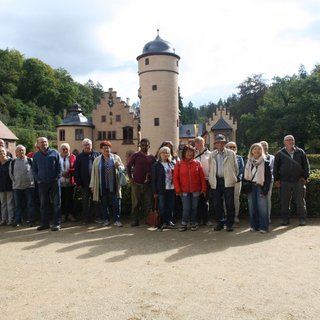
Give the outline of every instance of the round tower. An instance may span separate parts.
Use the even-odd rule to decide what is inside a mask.
[[[155,154],[162,142],[166,140],[171,140],[174,146],[176,152],[179,145],[179,105],[178,86],[179,64],[180,57],[176,55],[172,45],[159,37],[159,29],[157,36],[153,41],[149,42],[144,46],[142,54],[137,57],[140,88],[139,87],[140,109],[141,137],[149,139],[151,144],[150,153]]]

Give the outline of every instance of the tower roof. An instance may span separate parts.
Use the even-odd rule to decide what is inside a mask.
[[[211,130],[228,130],[232,129],[228,123],[222,118],[220,118],[216,123],[216,124],[212,126]]]
[[[162,39],[159,35],[159,30],[158,28],[156,38],[152,41],[148,42],[143,48],[142,54],[136,59],[138,59],[143,56],[149,55],[160,54],[164,54],[173,55],[179,58],[181,58],[179,56],[175,54],[175,50],[171,44],[171,43],[167,41]]]
[[[71,106],[67,115],[63,120],[61,125],[59,125],[57,126],[72,125],[70,126],[75,125],[92,126],[92,122],[86,117],[82,114],[82,110],[80,104],[76,103]]]

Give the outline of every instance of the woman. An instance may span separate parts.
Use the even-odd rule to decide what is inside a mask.
[[[166,228],[171,228],[175,226],[172,221],[173,215],[173,210],[175,198],[175,194],[173,182],[173,176],[174,164],[170,152],[170,148],[164,146],[159,149],[158,153],[158,157],[157,161],[153,164],[152,171],[152,185],[155,202],[158,201],[159,210],[160,214],[160,225],[158,228],[159,232]]]
[[[176,163],[174,171],[174,185],[176,194],[181,196],[182,202],[182,219],[181,226],[179,231],[187,231],[187,226],[190,220],[191,226],[191,230],[195,232],[198,228],[197,213],[197,209],[200,193],[205,194],[206,192],[206,183],[203,170],[201,164],[194,159],[195,155],[195,149],[192,145],[187,145],[183,147],[182,156],[182,160]]]
[[[264,233],[268,232],[269,225],[268,208],[268,203],[267,196],[269,191],[271,180],[271,172],[269,163],[266,158],[262,145],[259,143],[254,143],[250,148],[244,174],[244,183],[252,181],[252,190],[246,194],[248,200],[248,204],[250,219],[250,231],[260,231],[260,233]]]
[[[109,206],[112,205],[114,226],[121,227],[123,226],[120,220],[121,204],[121,187],[119,177],[119,170],[124,170],[124,166],[119,156],[115,154],[111,153],[111,142],[107,141],[102,141],[100,144],[101,155],[94,159],[92,167],[91,178],[89,187],[93,193],[93,201],[101,201],[102,214],[103,220],[103,226],[108,226],[110,223]]]
[[[1,213],[1,219],[0,226],[11,225],[14,223],[14,206],[12,182],[9,175],[9,167],[12,160],[11,158],[7,157],[7,153],[6,149],[2,146],[0,146],[0,191]]]
[[[61,203],[62,219],[62,223],[68,220],[72,221],[76,221],[76,219],[73,215],[73,197],[75,184],[74,179],[74,167],[76,156],[70,153],[70,145],[67,143],[62,143],[60,147],[61,164],[62,168],[61,187]]]

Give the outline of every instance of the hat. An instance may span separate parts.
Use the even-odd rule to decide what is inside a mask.
[[[218,134],[215,138],[214,143],[219,142],[226,142],[226,139],[224,135],[220,134]]]

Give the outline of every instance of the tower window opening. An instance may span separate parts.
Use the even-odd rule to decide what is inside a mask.
[[[152,90],[155,91],[157,90],[157,85],[152,85]]]
[[[145,61],[145,65],[149,65],[149,58],[146,58]]]
[[[160,119],[158,118],[154,118],[154,126],[160,126]]]

